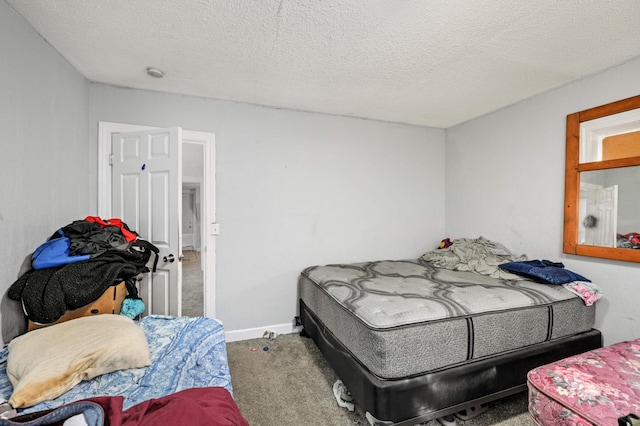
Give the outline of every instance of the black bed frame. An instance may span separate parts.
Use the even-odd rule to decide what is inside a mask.
[[[526,374],[533,368],[570,356],[602,347],[602,334],[596,329],[505,353],[418,375],[396,379],[384,379],[373,374],[354,357],[306,305],[300,299],[300,318],[306,334],[312,338],[353,398],[358,407],[373,417],[373,424],[404,426],[413,425],[469,409],[526,390]]]

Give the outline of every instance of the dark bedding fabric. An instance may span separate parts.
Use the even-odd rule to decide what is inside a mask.
[[[527,277],[539,282],[558,285],[578,281],[583,281],[590,282],[590,280],[579,274],[564,268],[564,264],[557,262],[552,262],[548,260],[531,260],[529,261],[521,261],[504,263],[498,267],[515,274]]]

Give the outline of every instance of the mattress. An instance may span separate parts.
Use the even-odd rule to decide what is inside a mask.
[[[529,346],[558,339],[590,330],[595,323],[595,306],[585,306],[583,300],[561,286],[542,284],[527,280],[498,279],[475,273],[436,268],[431,263],[418,259],[392,261],[382,261],[309,267],[302,272],[299,280],[300,300],[333,334],[358,361],[377,377],[388,379],[408,377],[491,357]]]
[[[153,398],[159,398],[188,388],[222,387],[232,393],[231,381],[223,325],[219,322],[209,318],[174,317],[154,315],[145,317],[138,322],[144,331],[149,345],[152,364],[145,368],[122,370],[100,376],[88,381],[83,381],[64,394],[53,400],[47,401],[25,409],[18,410],[20,414],[34,412],[54,408],[81,399],[92,398],[98,396],[124,396],[123,409]],[[0,351],[0,398],[8,400],[13,390],[6,373],[8,350],[6,346]]]
[[[623,342],[607,347],[593,350],[533,369],[528,373],[527,380],[529,391],[529,412],[536,423],[540,425],[551,425],[555,426],[589,424],[618,426],[618,418],[633,414],[640,415],[640,340]]]

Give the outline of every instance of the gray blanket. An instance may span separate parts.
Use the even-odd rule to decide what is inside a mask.
[[[421,259],[430,263],[437,267],[450,270],[475,272],[484,275],[490,276],[494,278],[499,278],[515,280],[521,280],[523,277],[513,274],[499,268],[498,265],[508,262],[528,260],[526,255],[515,256],[505,247],[501,243],[494,242],[482,237],[475,239],[462,238],[453,240],[453,244],[447,248],[437,249],[424,254]]]

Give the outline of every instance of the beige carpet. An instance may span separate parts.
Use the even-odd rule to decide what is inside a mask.
[[[182,262],[182,315],[193,317],[204,315],[203,274],[201,267],[201,253],[197,251],[184,250],[183,255],[185,256]]]
[[[338,406],[332,392],[332,387],[337,378],[311,339],[301,337],[297,334],[279,335],[274,341],[264,338],[228,343],[227,348],[234,396],[242,413],[252,426],[278,426],[321,425],[332,426],[369,425],[361,411],[350,412]],[[489,425],[510,426],[530,426],[534,424],[527,414],[527,404],[526,393],[521,393],[490,404],[490,409],[476,418],[465,421],[458,420],[457,424],[463,426],[485,426]],[[426,426],[442,426],[436,420],[425,423]]]

